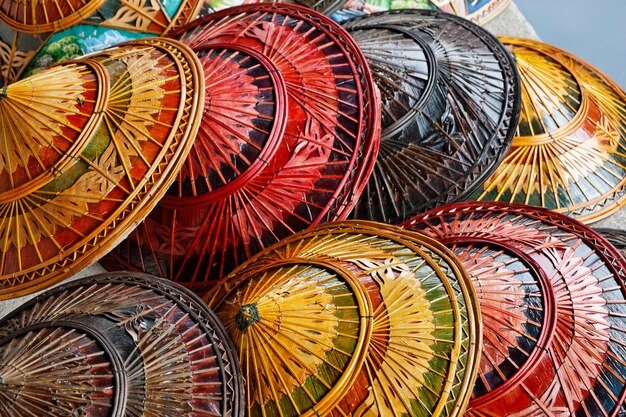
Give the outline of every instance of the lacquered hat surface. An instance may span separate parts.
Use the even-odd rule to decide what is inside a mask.
[[[165,2],[157,2],[106,0],[88,0],[84,1],[70,0],[3,0],[0,4],[0,83],[5,85],[20,78],[33,60],[29,73],[35,68],[44,67],[60,61],[69,59],[126,41],[147,36],[156,36],[164,34],[191,21],[203,13],[204,3],[200,0],[177,0]],[[105,45],[97,46],[97,42]]]
[[[72,412],[82,415],[131,416],[156,415],[185,416],[222,415],[243,416],[243,383],[235,351],[221,324],[205,304],[183,288],[165,280],[143,274],[118,273],[97,275],[72,282],[45,292],[2,319],[0,330],[0,392],[14,394],[3,398],[3,410],[29,411],[37,415],[62,415],[71,407]]]
[[[626,148],[626,93],[609,78],[574,55],[547,44],[536,41],[503,37],[503,42],[515,56],[522,83],[522,108],[520,122],[510,151],[500,166],[471,198],[483,201],[502,201],[538,205],[572,216],[586,223],[597,221],[612,213],[622,205],[626,183],[626,161],[623,155]]]
[[[150,210],[171,184],[192,144],[192,140],[198,127],[200,106],[204,93],[200,65],[193,53],[178,41],[155,39],[130,43],[92,57],[87,61],[62,64],[6,87],[0,100],[1,132],[7,143],[1,150],[1,232],[4,243],[0,263],[0,298],[9,298],[29,293],[59,281],[99,258],[129,232]],[[102,81],[100,87],[96,81],[96,72]],[[29,100],[36,104],[24,107]]]
[[[329,265],[294,261],[252,272],[245,281],[239,280],[237,275],[227,276],[215,295],[208,298],[208,305],[213,309],[228,331],[237,349],[247,383],[246,407],[248,416],[260,416],[269,414],[313,416],[327,413],[340,399],[345,389],[353,383],[358,369],[362,365],[372,332],[372,305],[359,281]]]
[[[324,16],[302,7],[283,4],[256,4],[219,11],[180,31],[181,39],[197,51],[204,63],[207,88],[207,102],[197,141],[182,171],[183,176],[142,226],[107,259],[107,268],[132,268],[171,278],[201,292],[260,250],[293,233],[322,222],[345,218],[355,203],[373,167],[379,143],[380,107],[367,63],[355,44],[340,26]],[[226,67],[221,60],[229,56],[234,57]],[[232,48],[226,55],[214,51]],[[252,62],[256,62],[249,74],[246,69]]]
[[[409,228],[439,239],[457,254],[474,280],[483,318],[484,330],[483,360],[476,386],[466,414],[472,416],[530,415],[537,413],[583,415],[618,415],[626,392],[626,385],[622,381],[626,368],[621,360],[626,302],[624,279],[626,260],[598,234],[575,220],[541,208],[497,203],[459,203],[425,213],[404,224]]]
[[[366,414],[383,416],[396,412],[415,416],[438,415],[460,415],[466,406],[477,369],[480,336],[479,311],[465,271],[443,246],[423,236],[404,231],[396,227],[376,223],[352,221],[329,223],[293,235],[257,255],[219,283],[207,296],[210,306],[217,301],[231,299],[224,294],[239,294],[239,299],[258,292],[251,290],[243,290],[242,285],[263,274],[254,287],[273,282],[275,278],[270,272],[281,266],[294,268],[290,273],[292,282],[300,276],[297,267],[323,266],[357,280],[365,289],[373,308],[373,331],[364,363],[360,365],[354,382],[346,386],[328,415],[337,416]],[[220,318],[223,310],[232,316],[232,302],[224,301],[222,307],[216,307]],[[258,314],[258,322],[250,326],[263,324],[263,314]],[[293,296],[293,291],[286,289],[284,298]],[[238,309],[247,299],[235,302]],[[274,292],[266,285],[264,291]],[[276,323],[287,323],[285,318]],[[260,311],[262,302],[256,302]],[[300,326],[310,326],[301,321]]]
[[[381,91],[384,117],[380,151],[372,176],[352,215],[357,218],[396,223],[434,207],[466,198],[493,172],[504,157],[510,145],[519,114],[520,93],[518,76],[511,56],[495,38],[479,26],[455,16],[437,11],[411,10],[395,10],[352,19],[342,23],[361,45],[374,71],[376,81]]]

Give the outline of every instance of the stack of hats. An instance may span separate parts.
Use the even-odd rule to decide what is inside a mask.
[[[204,95],[204,80],[200,64],[190,48],[175,40],[156,38],[131,42],[81,60],[60,64],[2,88],[0,95],[0,136],[3,142],[0,157],[0,242],[0,298],[9,298],[29,293],[63,279],[102,256],[141,221],[173,182],[192,144],[198,128]]]
[[[263,251],[222,279],[206,297],[207,302],[223,323],[235,344],[248,386],[247,404],[248,416],[279,415],[324,415],[335,416],[358,415],[429,415],[462,416],[476,375],[480,351],[481,327],[477,300],[466,273],[454,255],[442,245],[427,237],[392,226],[368,222],[347,221],[325,224],[296,234]]]
[[[624,359],[624,341],[626,337],[626,259],[600,235],[577,221],[561,214],[537,207],[499,203],[460,203],[427,212],[405,223],[406,227],[437,239],[455,252],[472,278],[480,305],[484,336],[480,371],[467,412],[468,416],[538,415],[615,415],[621,410],[626,394],[626,363]]]
[[[164,2],[148,1],[106,0],[84,0],[24,1],[2,0],[0,6],[0,85],[5,85],[31,74],[54,63],[74,58],[110,47],[125,41],[162,35],[197,18],[208,11],[208,4],[203,0],[176,0]]]
[[[203,302],[183,288],[169,281],[141,274],[119,273],[86,278],[48,291],[16,310],[0,322],[0,408],[2,415],[109,416],[243,416],[244,385],[235,350],[221,324]]]
[[[104,263],[107,268],[140,270],[173,279],[200,292],[213,282],[262,249],[293,233],[322,222],[344,219],[352,209],[372,170],[378,150],[380,126],[380,101],[365,58],[351,37],[333,20],[303,7],[281,4],[254,4],[216,12],[177,33],[181,40],[193,48],[200,58],[206,81],[205,109],[196,142],[175,184],[144,223],[109,255]]]
[[[397,223],[417,214],[446,203],[464,200],[495,170],[510,146],[519,113],[520,90],[518,77],[512,57],[493,36],[478,26],[458,17],[436,11],[396,10],[353,19],[343,23],[363,51],[375,75],[374,79],[381,92],[383,107],[381,149],[373,174],[352,216],[358,218]]]

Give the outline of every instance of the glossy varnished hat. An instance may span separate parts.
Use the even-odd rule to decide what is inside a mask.
[[[0,259],[0,298],[9,298],[30,293],[59,281],[102,256],[142,220],[171,184],[192,144],[198,125],[204,91],[200,65],[192,51],[177,41],[157,38],[127,44],[91,57],[87,60],[61,64],[4,88],[0,97],[0,131],[5,143],[1,150],[0,189],[2,255]]]
[[[473,279],[481,307],[484,329],[483,357],[476,385],[466,416],[550,415],[559,414],[593,416],[602,415],[619,416],[626,393],[626,364],[623,360],[623,341],[626,336],[626,289],[623,284],[626,274],[626,260],[600,235],[574,219],[538,207],[487,202],[483,203],[460,203],[427,212],[407,222],[404,226],[436,238],[451,248],[459,257]]]
[[[224,297],[225,288],[233,292],[230,282],[239,281],[244,282],[263,271],[285,264],[322,265],[355,277],[364,287],[373,307],[373,332],[364,363],[353,383],[345,387],[339,401],[328,414],[332,416],[359,415],[363,414],[385,416],[395,412],[411,415],[424,415],[455,416],[463,413],[476,374],[480,340],[480,321],[477,303],[466,273],[454,257],[446,248],[429,238],[376,222],[331,222],[309,229],[287,238],[264,251],[235,271],[209,294],[210,303]]]
[[[182,40],[194,48],[204,62],[207,81],[207,104],[197,141],[177,183],[143,226],[113,253],[111,267],[135,268],[174,279],[200,291],[260,250],[293,233],[322,222],[345,218],[355,203],[373,166],[379,143],[380,106],[367,64],[359,49],[343,29],[326,17],[302,7],[282,4],[260,4],[223,10],[193,24],[180,33]]]
[[[207,297],[208,306],[213,309],[229,333],[237,349],[247,383],[246,414],[251,417],[271,414],[280,415],[314,416],[327,414],[341,399],[344,391],[354,383],[358,371],[363,364],[372,334],[372,305],[364,287],[352,274],[329,263],[292,260],[244,272],[245,278],[235,271],[216,286],[216,291]]]
[[[236,352],[220,322],[201,300],[183,288],[169,281],[143,274],[117,273],[92,276],[47,291],[20,307],[0,322],[0,403],[6,415],[67,415],[72,413],[85,416],[145,416],[149,415],[198,417],[208,415],[243,416],[243,384]]]
[[[471,198],[483,201],[504,201],[542,206],[566,214],[586,223],[597,221],[616,211],[624,204],[626,181],[626,93],[619,86],[595,68],[571,54],[557,48],[537,41],[503,37],[502,41],[515,57],[522,83],[522,106],[521,117],[511,149],[501,165]]]
[[[381,91],[383,107],[383,126],[380,151],[373,173],[353,213],[352,217],[395,223],[437,206],[466,198],[494,171],[506,153],[513,137],[518,116],[520,95],[518,75],[510,54],[493,36],[477,25],[455,16],[437,11],[396,10],[355,18],[343,23],[362,48],[373,70],[375,80]]]

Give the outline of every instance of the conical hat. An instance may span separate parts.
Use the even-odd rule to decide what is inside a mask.
[[[101,50],[131,39],[162,35],[175,28],[191,22],[202,13],[203,2],[199,0],[177,0],[164,2],[113,0],[3,0],[0,4],[0,85],[15,82],[29,65],[29,72],[35,68],[51,66],[51,64]]]
[[[195,142],[176,181],[165,197],[139,228],[104,260],[104,264],[111,269],[137,268],[180,281],[190,281],[188,285],[193,286],[197,276],[198,285],[205,285],[204,270],[198,271],[193,257],[206,250],[212,250],[217,243],[238,239],[236,216],[237,207],[248,198],[262,182],[257,178],[270,163],[283,139],[287,113],[287,100],[284,81],[275,65],[262,54],[252,49],[235,45],[219,46],[197,51],[204,70],[206,87],[205,110]],[[224,260],[232,260],[233,255],[224,250]],[[164,244],[173,240],[174,245]]]
[[[374,415],[385,416],[394,414],[455,416],[461,415],[469,398],[477,369],[480,339],[480,316],[468,276],[453,255],[442,245],[424,236],[408,232],[397,227],[370,222],[356,222],[350,221],[324,224],[289,237],[265,251],[237,270],[238,279],[243,279],[258,268],[268,267],[274,263],[291,260],[329,262],[342,267],[354,274],[365,286],[374,307],[373,322],[374,330],[366,360],[355,383],[344,392],[342,400],[329,415],[334,416],[357,415]]]
[[[626,175],[626,94],[620,87],[599,71],[573,55],[554,47],[537,41],[508,38],[501,39],[515,56],[522,81],[522,115],[512,147],[501,165],[472,197],[484,201],[502,201],[538,205],[567,214],[587,223],[602,219],[621,207],[625,197]]]
[[[52,415],[57,409],[89,415],[138,416],[148,415],[179,416],[222,415],[243,416],[243,383],[235,351],[222,325],[204,303],[185,289],[170,282],[143,274],[118,273],[99,275],[78,280],[46,292],[19,308],[0,322],[0,390],[13,393],[8,409],[24,407],[38,415]]]
[[[307,6],[332,17],[335,21],[342,22],[353,16],[355,12],[371,13],[394,9],[415,9],[434,10],[438,8],[442,11],[457,15],[478,24],[483,24],[495,17],[507,8],[512,0],[483,0],[479,1],[471,0],[351,0],[347,2],[343,0],[339,1],[325,0],[314,1],[308,0],[292,0],[292,2]],[[225,7],[234,6],[244,3],[253,3],[260,2],[260,0],[205,0],[205,4],[212,10],[218,10]]]
[[[376,79],[382,92],[387,118],[382,134],[380,152],[371,178],[353,213],[352,217],[395,223],[437,206],[466,198],[494,171],[510,146],[519,113],[520,90],[518,76],[511,55],[493,36],[478,26],[458,17],[437,11],[409,10],[396,10],[355,18],[343,24],[363,46],[365,55],[376,69],[384,67],[385,72],[377,71]]]
[[[122,360],[112,344],[99,332],[78,322],[67,321],[59,321],[55,323],[42,323],[25,326],[14,332],[5,335],[0,341],[0,392],[3,414],[10,415],[66,415],[71,412],[79,412],[84,416],[124,416],[127,382],[123,369]]]
[[[113,268],[133,268],[172,278],[200,292],[213,280],[220,278],[249,257],[284,237],[313,225],[347,216],[371,171],[377,150],[380,110],[367,65],[349,37],[339,26],[323,16],[297,6],[262,4],[218,12],[186,29],[182,37],[204,58],[209,97],[225,99],[223,104],[208,102],[200,137],[182,174],[194,172],[193,177],[178,183],[142,228],[115,251]],[[217,48],[233,48],[240,51],[236,56],[250,55],[252,61],[242,61],[243,69],[250,62],[259,62],[253,73],[243,74],[237,62],[230,62],[226,68],[217,54],[205,52]],[[266,90],[257,90],[265,79],[250,76],[263,73],[272,74],[275,105],[264,103],[265,110],[246,102],[258,93],[267,94]],[[216,177],[212,186],[198,176],[199,161],[206,165],[219,162],[221,169],[207,175]],[[260,154],[237,155],[251,135],[255,135]],[[238,116],[228,122],[216,122],[212,119],[225,109]],[[220,93],[224,91],[235,91],[243,86],[252,93],[246,98]],[[209,160],[210,146],[222,149],[219,157]],[[236,159],[239,173],[228,167]],[[267,112],[262,119],[254,115],[259,111]],[[317,42],[325,42],[326,48],[317,48]],[[249,26],[249,33],[240,31],[242,26]],[[216,76],[214,67],[225,69]],[[217,186],[230,177],[229,184]],[[243,162],[244,157],[253,163]]]
[[[484,328],[483,361],[475,389],[466,414],[470,416],[497,416],[547,414],[588,415],[617,415],[626,396],[626,363],[623,359],[623,341],[626,336],[626,289],[623,282],[626,277],[626,260],[598,234],[571,218],[540,208],[499,203],[459,203],[428,212],[407,222],[406,226],[439,239],[457,253],[473,278],[481,306]]]
[[[132,43],[90,58],[87,63],[107,76],[110,92],[103,110],[93,104],[96,87],[88,89],[84,87],[77,69],[87,65],[78,63],[65,64],[41,72],[30,78],[6,88],[0,100],[0,116],[6,120],[0,127],[6,143],[23,144],[0,150],[4,164],[2,172],[2,213],[0,273],[0,298],[13,297],[31,292],[63,279],[101,256],[140,221],[172,182],[190,147],[198,125],[204,89],[199,63],[191,51],[177,41],[156,39]],[[91,114],[102,118],[97,129],[83,119]],[[57,78],[65,72],[69,77],[76,73],[76,78]],[[8,122],[8,118],[17,118],[21,123]],[[29,111],[19,108],[30,103]],[[31,83],[43,85],[34,90]]]
[[[208,300],[209,307],[213,309],[229,333],[236,347],[247,384],[247,415],[251,417],[271,414],[309,416],[324,415],[338,403],[346,389],[352,385],[364,360],[372,332],[372,304],[362,284],[347,271],[330,263],[287,261],[252,271],[244,281],[236,273],[227,276]]]

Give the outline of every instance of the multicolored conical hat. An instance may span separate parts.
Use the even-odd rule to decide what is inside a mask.
[[[208,85],[206,110],[196,144],[183,170],[182,177],[145,224],[107,259],[107,268],[133,268],[174,279],[200,292],[213,280],[220,278],[249,257],[286,236],[315,224],[347,216],[372,169],[377,149],[380,112],[368,67],[358,49],[341,28],[327,18],[301,7],[286,5],[261,4],[218,12],[187,29],[182,38],[202,56]]]
[[[106,48],[122,42],[151,34],[157,36],[190,22],[203,12],[203,0],[176,0],[167,2],[112,0],[25,0],[21,1],[3,0],[0,4],[0,85],[16,81],[31,61],[36,60],[31,69],[48,66],[55,63]]]
[[[522,83],[522,108],[520,122],[509,153],[500,166],[472,197],[484,201],[504,201],[542,206],[566,214],[586,223],[600,220],[621,207],[625,197],[626,177],[626,93],[615,83],[596,69],[573,55],[557,48],[537,41],[508,38],[502,38],[503,42],[515,56]]]
[[[3,409],[39,415],[63,415],[64,411],[96,416],[104,415],[123,416],[160,415],[192,416],[209,415],[243,416],[243,384],[236,353],[222,325],[204,303],[182,287],[165,280],[142,274],[119,273],[98,275],[82,279],[48,291],[20,307],[0,323],[0,393],[4,392]]]
[[[411,9],[434,10],[438,9],[444,12],[456,15],[481,25],[495,17],[507,8],[512,0],[406,0],[350,0],[342,11],[332,16],[339,21],[343,21],[343,12],[360,11],[367,13],[372,13],[396,9]]]
[[[337,416],[354,415],[388,415],[395,412],[411,415],[460,415],[467,402],[475,376],[480,336],[479,314],[476,301],[464,271],[444,247],[430,239],[391,226],[367,222],[339,222],[322,225],[294,235],[269,248],[233,272],[230,279],[243,282],[265,270],[284,263],[294,263],[334,265],[359,279],[366,289],[373,306],[373,333],[365,362],[353,384],[345,390],[340,401],[329,415]],[[210,297],[212,300],[223,298],[224,288],[218,285]]]
[[[80,62],[62,64],[4,88],[0,97],[0,131],[5,143],[1,150],[0,238],[3,243],[0,258],[0,299],[23,295],[57,282],[99,258],[129,232],[147,214],[170,185],[190,148],[197,129],[204,92],[200,63],[187,47],[174,40],[154,39],[127,44]]]
[[[266,268],[251,270],[244,281],[236,273],[227,276],[208,301],[209,307],[215,310],[235,344],[247,383],[246,414],[251,417],[271,414],[309,416],[324,415],[338,404],[346,389],[353,384],[364,361],[372,332],[372,305],[364,287],[352,274],[330,263],[296,261],[277,263]]]
[[[385,113],[380,152],[371,178],[353,213],[353,217],[395,223],[437,206],[466,198],[494,171],[508,150],[519,113],[520,90],[518,76],[511,56],[493,36],[478,26],[461,18],[437,11],[395,10],[357,18],[344,22],[345,26],[361,46],[376,75],[375,80],[381,90]]]
[[[623,359],[623,341],[626,336],[626,289],[623,282],[626,277],[626,260],[600,235],[571,218],[540,208],[499,203],[459,203],[428,212],[407,222],[405,226],[438,239],[448,246],[458,255],[473,279],[481,306],[484,329],[483,360],[467,416],[550,415],[618,415],[626,395],[626,363]]]

